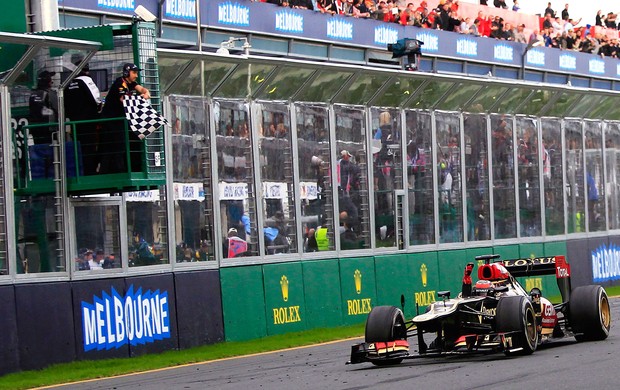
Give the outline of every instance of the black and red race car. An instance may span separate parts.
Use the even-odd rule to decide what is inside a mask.
[[[499,261],[499,255],[484,255],[475,258],[483,264],[478,267],[478,281],[472,285],[471,275],[475,263],[466,264],[461,294],[451,300],[449,291],[437,292],[441,299],[427,307],[425,312],[406,322],[401,308],[393,306],[377,306],[372,309],[366,321],[365,342],[353,346],[349,363],[371,362],[376,365],[399,364],[403,359],[450,354],[503,351],[507,355],[527,355],[533,353],[539,344],[551,339],[574,336],[578,341],[602,340],[607,338],[611,323],[611,315],[608,295],[602,286],[590,285],[571,288],[570,267],[564,256]],[[542,296],[540,289],[534,288],[527,293],[515,277],[555,274],[562,299],[562,303],[554,304]],[[417,337],[417,353],[411,353],[409,341],[411,337]]]

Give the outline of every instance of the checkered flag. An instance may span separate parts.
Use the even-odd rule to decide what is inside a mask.
[[[131,95],[129,96],[124,96],[123,103],[125,110],[125,115],[131,129],[141,139],[143,139],[158,129],[163,125],[168,125],[168,121],[151,106],[142,96],[136,95]]]

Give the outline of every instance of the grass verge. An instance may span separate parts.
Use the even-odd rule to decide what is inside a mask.
[[[199,362],[204,362],[224,358],[278,350],[361,336],[364,332],[364,323],[352,326],[324,329],[317,329],[280,335],[270,336],[255,340],[219,343],[180,351],[170,351],[159,354],[152,354],[129,358],[110,359],[93,361],[80,361],[54,365],[41,370],[13,373],[0,377],[0,389],[24,389],[113,376]]]

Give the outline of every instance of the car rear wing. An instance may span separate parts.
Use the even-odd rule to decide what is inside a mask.
[[[565,256],[554,256],[550,257],[545,257],[526,259],[505,260],[501,261],[510,274],[515,277],[526,277],[546,275],[550,275],[555,274],[563,302],[568,302],[571,290],[570,275],[570,266],[567,262]]]

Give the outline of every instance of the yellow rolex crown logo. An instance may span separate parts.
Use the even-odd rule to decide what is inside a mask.
[[[423,287],[426,287],[427,285],[427,274],[428,270],[426,265],[423,262],[420,268],[421,276]]]
[[[281,278],[280,283],[281,287],[282,297],[285,302],[288,301],[288,290],[289,282],[286,276],[284,274]]]
[[[355,270],[354,275],[355,287],[357,294],[360,294],[361,293],[362,285],[362,275],[360,271],[359,270]]]

